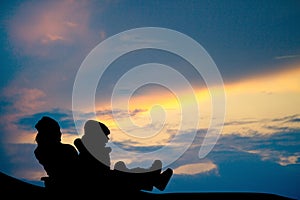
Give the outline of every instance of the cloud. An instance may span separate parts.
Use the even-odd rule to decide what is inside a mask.
[[[287,165],[300,163],[299,160],[300,156],[300,152],[298,153],[296,154],[298,155],[294,155],[285,157],[280,157],[280,159],[279,164],[283,166],[287,166]]]
[[[241,120],[239,121],[232,121],[226,122],[225,121],[224,126],[231,125],[239,125],[250,124],[259,122],[256,120]]]
[[[130,110],[116,109],[110,110],[112,109],[102,109],[104,110],[100,110],[96,111],[96,115],[102,118],[103,119],[109,120],[113,120],[113,118],[124,118],[133,117],[141,113],[143,113],[147,111],[147,109],[138,109]]]
[[[49,111],[41,112],[30,115],[23,116],[18,119],[16,123],[17,123],[20,128],[24,130],[32,130],[33,125],[44,116],[48,116],[58,121],[62,129],[68,130],[69,129],[74,129],[75,127],[74,122],[72,116],[72,111],[68,110],[64,110],[56,108],[53,109]]]
[[[118,146],[118,147],[127,151],[134,152],[143,153],[152,152],[159,149],[164,147],[164,145],[154,145],[154,144],[147,146],[141,146],[140,143],[134,141],[128,140],[129,141],[115,142],[114,141],[114,145]]]
[[[213,162],[209,161],[207,162],[203,162],[190,164],[182,165],[181,166],[174,169],[174,173],[176,174],[187,175],[192,175],[201,173],[205,173],[209,172],[213,170],[217,170],[217,167]]]
[[[91,8],[91,3],[87,1],[78,1],[64,0],[62,1],[27,1],[20,4],[9,21],[8,25],[8,29],[11,42],[15,50],[24,55],[39,56],[47,56],[50,52],[54,54],[53,49],[57,49],[57,45],[72,45],[76,44],[76,47],[82,41],[86,42],[92,38],[105,39],[105,31],[100,29],[100,35],[94,34],[89,26]]]
[[[18,111],[19,112],[30,114],[35,112],[42,108],[45,104],[45,99],[46,95],[45,92],[39,89],[35,88],[7,88],[4,92],[5,98],[12,102],[13,102],[13,109]]]
[[[300,118],[297,118],[300,116],[299,114],[295,114],[295,115],[284,116],[279,118],[275,118],[271,120],[273,121],[276,122],[294,122],[294,120],[298,121],[296,120]]]
[[[293,118],[295,119],[290,119],[289,122],[300,122],[300,118]]]
[[[284,59],[288,59],[299,58],[300,56],[300,54],[291,54],[293,55],[288,55],[276,56],[275,59],[277,60]]]
[[[12,122],[7,118],[13,118],[20,117],[12,115],[28,115],[46,111],[57,108],[71,109],[72,93],[73,81],[79,66],[87,52],[100,41],[106,38],[106,34],[101,25],[101,20],[98,20],[98,27],[92,27],[90,15],[97,9],[97,14],[96,18],[100,19],[103,8],[109,2],[99,2],[63,0],[61,1],[26,1],[16,4],[5,24],[4,31],[7,31],[10,48],[14,57],[21,66],[14,74],[3,91],[3,95],[9,105],[5,105],[6,111],[12,117],[4,117],[7,123]]]
[[[47,93],[40,89],[36,88],[27,88],[9,87],[4,90],[2,94],[4,98],[3,103],[1,102],[2,107],[1,126],[2,124],[3,133],[1,137],[4,141],[16,143],[32,143],[34,140],[34,134],[35,132],[34,125],[42,116],[47,115],[51,117],[57,118],[57,119],[61,125],[63,130],[70,134],[77,135],[77,133],[72,116],[72,111],[67,109],[55,108],[51,100],[54,96],[48,97],[49,93]]]
[[[254,155],[247,153],[240,152],[237,154],[227,154],[230,156],[217,164],[218,168],[218,173],[201,173],[188,176],[186,175],[180,175],[174,174],[167,187],[164,192],[182,192],[180,191],[189,192],[219,192],[223,191],[246,192],[256,192],[276,194],[296,199],[300,199],[300,194],[297,186],[300,184],[299,173],[300,165],[295,165],[283,166],[267,161],[263,161]]]
[[[32,130],[26,129],[28,130],[22,130],[22,129],[17,122],[20,118],[25,116],[34,114],[43,110],[46,104],[45,101],[46,94],[42,90],[34,88],[18,88],[14,87],[9,89],[5,89],[2,94],[4,101],[8,102],[10,103],[2,103],[3,108],[3,112],[0,118],[0,122],[2,129],[3,133],[1,135],[1,140],[8,142],[33,142],[34,138],[32,134]]]
[[[185,191],[209,191],[213,192],[218,191],[240,191],[267,192],[294,197],[300,197],[299,193],[296,186],[298,183],[299,170],[300,162],[299,158],[300,140],[300,129],[289,132],[277,132],[269,135],[259,134],[252,134],[249,136],[237,134],[223,135],[222,134],[214,148],[202,162],[207,163],[213,163],[217,168],[211,171],[213,172],[217,169],[217,173],[200,173],[196,174],[190,173],[190,175],[176,173],[168,186],[166,192],[179,191],[181,187]],[[176,169],[189,164],[197,159],[199,149],[205,135],[205,130],[199,132],[194,142],[185,154],[172,165]],[[286,121],[286,118],[279,122]],[[285,183],[283,187],[281,183]],[[250,122],[249,126],[253,125]]]
[[[228,151],[235,152],[245,152],[257,155],[263,160],[274,162],[284,166],[292,164],[300,164],[298,159],[300,154],[299,150],[300,146],[300,137],[299,135],[300,129],[289,132],[279,132],[269,135],[263,135],[259,134],[250,136],[234,135],[230,135],[222,136],[215,147],[213,151],[220,152],[224,152]],[[215,161],[216,162],[221,158],[217,157]]]
[[[46,34],[45,38],[41,40],[41,42],[46,44],[47,43],[50,41],[60,41],[58,40],[64,41],[65,39],[65,38],[59,35],[53,34]]]
[[[27,143],[33,144],[35,140],[36,130],[34,126],[37,122],[39,120],[44,116],[48,116],[53,118],[58,121],[61,127],[63,134],[62,141],[72,144],[74,139],[79,136],[79,134],[75,127],[74,121],[73,120],[72,111],[68,110],[65,110],[57,108],[52,109],[47,111],[42,111],[34,113],[30,112],[20,112],[16,109],[14,114],[6,114],[1,117],[1,124],[3,133],[1,135],[2,140],[8,143],[22,144]]]
[[[247,136],[266,135],[275,134],[279,132],[288,132],[286,133],[297,131],[299,128],[299,124],[297,123],[299,119],[299,114],[293,114],[295,115],[290,115],[274,118],[270,118],[252,119],[228,120],[224,123],[224,128],[222,134],[225,135],[229,134],[234,134],[243,136]]]
[[[243,123],[246,120],[242,120],[243,132],[241,133],[242,127],[237,127],[236,129],[232,129],[233,132],[229,132],[225,134],[221,134],[216,144],[210,153],[205,157],[217,165],[229,159],[236,157],[236,159],[240,158],[239,154],[250,154],[261,160],[279,164],[279,165],[286,166],[300,164],[299,156],[300,142],[300,128],[298,123],[293,122],[289,122],[290,118],[296,119],[297,115],[294,116],[290,116],[282,117],[280,121],[279,118],[258,120],[258,123],[266,129],[270,129],[267,134],[259,132],[259,129],[253,130],[255,124],[251,123]],[[198,154],[200,147],[204,145],[203,140],[206,135],[207,129],[199,129],[197,134],[193,142],[189,148],[174,164],[176,168],[182,165],[195,161],[195,159],[199,159]],[[238,121],[234,121],[235,126],[239,126]],[[273,126],[266,127],[269,122]],[[182,136],[185,137],[189,135],[187,134]],[[281,127],[289,127],[287,128],[279,128]],[[241,131],[234,131],[239,130]]]

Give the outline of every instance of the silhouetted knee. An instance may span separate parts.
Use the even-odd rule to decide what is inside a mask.
[[[129,170],[126,165],[123,161],[119,161],[115,163],[114,168],[116,170],[121,171],[128,172]]]

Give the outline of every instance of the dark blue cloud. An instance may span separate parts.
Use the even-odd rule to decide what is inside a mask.
[[[269,135],[256,135],[248,136],[234,135],[222,136],[214,148],[212,153],[207,156],[216,162],[219,162],[228,159],[229,154],[235,155],[238,157],[241,152],[251,152],[259,156],[261,160],[268,160],[275,163],[280,163],[282,158],[287,158],[291,156],[299,156],[300,142],[300,130],[298,129],[297,131],[278,133],[273,134]],[[227,157],[222,155],[226,152],[230,152],[226,153]],[[295,163],[300,163],[299,160]]]
[[[298,118],[299,120],[299,114],[295,114],[295,115],[286,116],[279,118],[272,119],[273,122],[290,122],[297,121]]]
[[[131,141],[125,141],[121,143],[119,142],[114,142],[114,145],[118,146],[120,148],[130,152],[142,153],[146,153],[156,151],[164,147],[164,145],[160,145],[146,146],[135,146],[135,143]]]
[[[54,110],[37,113],[34,114],[29,116],[25,116],[19,119],[18,120],[16,123],[19,127],[25,130],[32,130],[36,129],[34,127],[37,122],[44,116],[48,116],[56,120],[60,125],[62,129],[68,129],[76,131],[75,130],[75,125],[73,120],[72,111],[66,110],[56,109],[52,109]]]
[[[226,144],[233,143],[231,144],[241,145],[245,143],[244,147],[251,146],[255,148],[257,146],[258,149],[261,149],[258,147],[271,147],[275,149],[279,147],[280,145],[284,145],[288,148],[292,146],[290,141],[297,142],[293,144],[296,145],[300,145],[300,129],[297,130],[289,132],[278,132],[273,134],[259,135],[249,136],[235,135],[222,136],[218,142],[218,144]],[[247,142],[250,142],[249,145],[246,145]]]
[[[290,119],[289,122],[300,122],[300,118],[293,118],[295,119]]]

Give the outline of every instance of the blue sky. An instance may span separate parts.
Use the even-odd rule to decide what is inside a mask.
[[[297,188],[300,178],[299,168],[300,148],[300,81],[300,30],[299,26],[300,12],[300,2],[296,0],[250,1],[161,1],[125,1],[120,0],[104,1],[2,1],[0,19],[1,27],[0,32],[1,72],[0,87],[1,99],[0,103],[1,123],[0,170],[8,174],[29,182],[41,185],[39,178],[45,173],[34,157],[33,151],[36,146],[34,139],[35,133],[34,124],[44,115],[51,116],[59,121],[64,133],[64,142],[72,143],[74,138],[79,137],[73,117],[72,100],[73,87],[78,70],[86,57],[98,44],[117,34],[134,28],[151,27],[167,28],[185,34],[200,44],[212,58],[222,77],[226,95],[226,112],[221,134],[211,152],[201,160],[197,155],[205,137],[211,114],[211,106],[210,95],[217,95],[218,90],[205,91],[205,82],[187,61],[169,52],[151,49],[130,52],[120,57],[111,64],[100,81],[95,96],[96,110],[91,110],[89,106],[80,113],[80,123],[95,116],[108,124],[113,133],[111,139],[112,145],[137,153],[137,158],[128,157],[132,154],[119,155],[117,152],[111,155],[113,160],[123,159],[130,165],[148,165],[152,158],[145,157],[146,153],[160,149],[171,143],[171,151],[160,154],[163,163],[174,169],[175,173],[165,192],[243,191],[266,192],[292,197],[300,198],[300,194]],[[172,78],[170,74],[157,73],[157,77],[164,77],[172,86],[180,88],[177,95],[168,88],[150,84],[137,89],[129,103],[128,113],[118,102],[123,102],[122,96],[116,103],[114,114],[129,133],[123,135],[114,121],[111,111],[110,100],[118,80],[132,68],[146,63],[159,63],[170,66],[189,80],[196,94],[201,113],[198,119],[186,119],[179,134],[177,132],[183,119],[179,108],[190,110],[190,96],[186,97],[188,92],[177,79]],[[175,151],[188,144],[188,147],[179,157]],[[150,137],[145,140],[140,138],[132,137],[131,132],[135,137],[139,134]],[[201,124],[197,127],[188,126],[196,120]],[[184,97],[182,102],[177,102],[175,95]],[[160,128],[162,117],[166,118],[163,128]],[[154,64],[152,73],[148,74],[150,78],[156,73]],[[126,93],[128,88],[124,87],[117,91]],[[136,123],[128,123],[129,116]],[[136,79],[143,76],[137,74]],[[157,129],[158,133],[150,132]]]

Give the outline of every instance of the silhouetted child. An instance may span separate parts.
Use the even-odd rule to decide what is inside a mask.
[[[61,136],[62,134],[58,122],[51,118],[46,116],[44,116],[36,123],[35,127],[38,131],[35,139],[37,146],[34,152],[35,156],[39,162],[44,168],[48,176],[49,177],[42,177],[41,180],[43,180],[46,188],[53,193],[57,193],[62,194],[63,192],[68,193],[74,191],[80,187],[79,180],[79,174],[78,174],[81,170],[80,166],[80,162],[77,151],[75,147],[69,144],[65,144],[61,143]]]
[[[170,179],[173,173],[173,170],[169,168],[165,171],[161,173],[162,163],[158,160],[154,161],[152,166],[147,169],[138,167],[131,169],[127,168],[124,162],[120,161],[116,163],[115,167],[112,171],[110,168],[111,163],[109,154],[111,151],[110,147],[106,147],[109,137],[110,131],[106,125],[98,121],[92,120],[88,120],[84,126],[84,134],[81,139],[78,138],[73,142],[79,151],[79,156],[85,166],[86,172],[89,176],[98,179],[103,180],[109,188],[113,188],[119,190],[131,192],[136,192],[142,190],[146,190],[151,191],[155,187],[160,190],[164,190]]]

